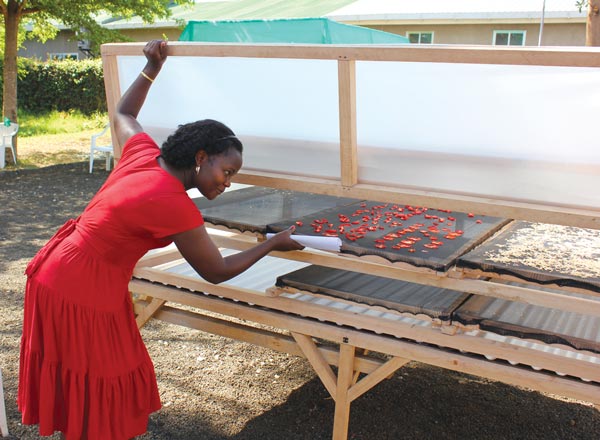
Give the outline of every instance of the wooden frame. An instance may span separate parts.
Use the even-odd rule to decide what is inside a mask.
[[[535,48],[447,46],[330,46],[248,45],[189,43],[169,43],[168,49],[170,56],[193,57],[226,57],[337,60],[339,67],[339,99],[341,180],[314,178],[270,172],[249,172],[242,170],[236,180],[241,183],[285,189],[296,189],[300,186],[304,191],[387,202],[399,202],[420,206],[433,206],[463,212],[475,212],[487,215],[600,229],[600,210],[595,208],[577,208],[539,203],[530,203],[509,199],[502,200],[391,186],[357,183],[356,122],[356,98],[354,61],[402,61],[411,62],[546,66],[600,67],[600,51],[596,48]],[[120,96],[120,89],[117,60],[117,56],[140,56],[144,45],[139,43],[102,45],[102,50],[109,117],[112,121],[113,112]],[[113,137],[116,160],[120,157],[121,147]]]
[[[517,350],[513,347],[492,341],[446,331],[442,328],[425,329],[396,323],[388,323],[317,305],[305,304],[282,297],[272,297],[265,293],[221,285],[214,285],[195,278],[182,276],[147,267],[142,262],[134,274],[144,280],[134,279],[130,284],[130,289],[138,298],[134,307],[138,316],[147,316],[150,308],[155,319],[204,331],[307,358],[335,402],[333,440],[347,439],[351,402],[411,360],[504,382],[509,384],[590,402],[600,409],[600,374],[597,365],[524,349]],[[589,383],[531,369],[515,367],[506,362],[485,360],[484,356],[507,360],[580,377],[588,377],[595,382]],[[288,335],[232,322],[231,317],[272,327],[286,331]],[[221,318],[172,307],[166,303],[183,305],[219,314]],[[319,339],[335,343],[338,350],[318,344]],[[390,357],[383,362],[380,357],[367,354],[373,352],[386,354]],[[454,348],[450,350],[433,348],[430,344]],[[407,342],[406,339],[430,343],[424,345]],[[377,328],[379,334],[363,330]],[[337,366],[337,375],[330,366]],[[480,353],[476,357],[469,353]]]
[[[210,332],[306,357],[335,401],[334,439],[346,439],[350,406],[354,399],[378,383],[409,360],[417,361],[591,402],[600,408],[600,374],[595,364],[579,360],[557,360],[555,356],[523,350],[488,341],[479,341],[455,329],[431,328],[425,330],[405,325],[365,320],[357,324],[355,315],[302,305],[302,314],[311,320],[289,314],[298,312],[298,304],[283,297],[271,297],[278,292],[261,292],[206,283],[196,278],[179,276],[158,270],[155,266],[181,258],[176,250],[165,250],[145,256],[136,267],[130,289],[138,298],[135,305],[139,327],[153,318]],[[484,64],[504,64],[553,66],[600,67],[600,50],[588,48],[539,48],[439,46],[370,47],[348,46],[307,46],[168,43],[170,56],[335,59],[338,64],[340,179],[325,179],[271,172],[241,172],[236,179],[240,183],[348,197],[429,206],[501,217],[600,229],[600,210],[593,208],[578,209],[561,206],[440,193],[416,189],[360,183],[358,179],[356,116],[356,60]],[[592,299],[568,297],[561,294],[541,291],[532,283],[527,287],[508,286],[502,276],[495,280],[484,279],[475,271],[452,269],[444,273],[376,260],[303,250],[274,256],[466,292],[600,316],[600,303]],[[120,96],[117,56],[141,56],[144,44],[107,44],[102,47],[109,114],[112,123],[114,110]],[[485,360],[480,356],[489,356],[542,367],[595,381],[589,383]],[[214,242],[223,248],[243,250],[255,245],[257,239],[239,233],[232,236],[213,235]],[[226,317],[239,317],[287,331],[288,335],[260,330],[231,322]],[[224,319],[210,318],[200,313],[174,308],[169,303],[189,306],[223,315]],[[361,350],[388,354],[389,361],[362,354]],[[445,348],[439,349],[407,342],[398,338],[422,341]],[[337,350],[322,346],[317,341],[317,337],[337,344]],[[120,146],[114,137],[115,159],[120,157]],[[366,328],[382,334],[356,330],[352,327]],[[341,326],[317,320],[341,322]],[[479,357],[461,354],[462,349]],[[337,365],[337,375],[329,366]],[[367,374],[359,381],[359,373]]]
[[[223,285],[213,285],[195,277],[178,275],[156,266],[175,264],[184,260],[176,249],[167,249],[148,255],[140,260],[134,272],[135,279],[130,283],[130,289],[140,300],[136,301],[135,308],[140,326],[152,318],[205,331],[307,358],[335,402],[333,439],[340,440],[347,439],[351,404],[353,400],[376,385],[410,360],[414,360],[519,386],[590,402],[600,409],[600,371],[597,364],[573,358],[564,358],[543,352],[470,336],[453,326],[436,325],[423,327],[370,317],[313,304],[306,304],[278,295],[291,289],[272,288],[264,292]],[[460,290],[519,301],[530,302],[600,316],[599,302],[586,299],[551,295],[547,297],[532,284],[531,288],[513,288],[504,284],[485,281],[466,271],[465,279],[415,268],[397,267],[354,257],[305,250],[300,252],[272,253],[273,256]],[[211,237],[221,247],[242,250],[255,245],[257,238],[241,234],[224,235],[216,234]],[[289,332],[285,337],[279,332],[258,331],[254,327],[233,323],[227,318],[237,318],[274,327]],[[511,363],[531,366],[593,381],[589,383],[527,368],[513,367]],[[223,315],[221,319],[172,307],[179,304]],[[317,339],[337,344],[337,352],[318,344]],[[364,355],[371,352],[389,355],[389,360],[383,364],[380,357]],[[428,345],[413,344],[405,340],[421,341]],[[486,358],[506,360],[490,362]],[[330,366],[337,366],[337,375]],[[365,375],[358,381],[360,373]]]

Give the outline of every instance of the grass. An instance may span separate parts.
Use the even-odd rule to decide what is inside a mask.
[[[97,130],[101,129],[107,121],[109,117],[104,113],[98,113],[88,116],[76,111],[64,112],[53,111],[49,113],[40,115],[36,115],[23,112],[19,114],[19,122],[20,126],[19,135],[22,137],[28,137],[52,134],[60,134],[77,133],[82,131]]]
[[[16,166],[13,164],[10,150],[6,150],[6,170],[14,169],[37,168],[53,165],[85,161],[89,160],[89,155],[91,136],[101,131],[108,119],[106,114],[100,113],[88,116],[77,112],[52,112],[41,115],[36,115],[24,113],[19,113],[19,129],[17,145],[18,162]],[[107,144],[111,142],[109,134],[99,139],[102,144]]]

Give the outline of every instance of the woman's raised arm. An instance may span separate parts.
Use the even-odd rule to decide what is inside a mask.
[[[145,46],[144,51],[147,61],[146,65],[118,102],[114,118],[114,125],[115,133],[120,144],[123,145],[131,136],[144,130],[136,119],[144,103],[151,85],[159,73],[167,57],[167,42],[162,40],[151,40]]]

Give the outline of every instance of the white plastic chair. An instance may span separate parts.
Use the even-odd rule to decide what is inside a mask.
[[[8,430],[6,413],[4,395],[3,391],[2,376],[1,369],[0,372],[0,435],[3,437],[8,437],[9,433]]]
[[[90,165],[89,172],[92,173],[93,169],[93,164],[94,160],[95,152],[101,152],[105,154],[106,166],[106,170],[110,172],[111,166],[111,158],[113,154],[113,145],[97,145],[97,139],[102,136],[106,134],[106,133],[110,127],[110,124],[106,124],[103,130],[99,133],[92,135],[91,139],[90,158]]]
[[[13,160],[16,166],[17,161],[16,157],[16,153],[14,145],[14,138],[17,133],[19,128],[19,124],[15,123],[11,123],[7,126],[0,123],[0,135],[2,139],[2,151],[0,154],[0,168],[3,168],[5,165],[5,152],[6,148],[10,148],[12,153]]]

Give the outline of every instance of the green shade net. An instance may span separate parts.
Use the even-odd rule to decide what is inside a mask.
[[[308,18],[306,19],[247,20],[237,21],[190,21],[180,36],[179,41],[238,43],[287,43],[310,44],[409,44],[408,38],[399,35],[361,27],[343,24],[324,18]]]

